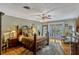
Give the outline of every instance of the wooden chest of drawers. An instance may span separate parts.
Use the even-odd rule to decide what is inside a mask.
[[[79,42],[77,43],[73,43],[71,46],[71,51],[72,53],[70,54],[75,55],[79,55]]]

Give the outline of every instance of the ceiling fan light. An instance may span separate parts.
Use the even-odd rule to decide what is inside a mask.
[[[43,20],[40,20],[40,22],[43,22]]]
[[[44,19],[46,20],[43,20],[43,22],[48,22],[48,19]]]

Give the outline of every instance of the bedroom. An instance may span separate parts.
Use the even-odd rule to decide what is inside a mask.
[[[17,4],[19,3],[8,4],[10,3],[7,4],[3,3],[5,4],[0,4],[0,11],[4,13],[3,17],[2,15],[1,26],[1,54],[4,55],[30,55],[28,54],[34,55],[32,54],[37,55],[60,55],[65,54],[63,55],[68,55],[72,54],[71,51],[71,38],[72,38],[72,42],[76,41],[74,40],[76,39],[68,36],[72,35],[71,34],[70,32],[73,31],[72,33],[73,37],[75,34],[74,32],[76,31],[76,21],[78,17],[78,8],[79,4],[58,4],[54,3],[50,4],[48,3],[44,3],[40,4],[40,3],[35,4],[21,3]],[[67,36],[66,38],[65,40],[65,36]],[[53,7],[50,7],[51,6]]]

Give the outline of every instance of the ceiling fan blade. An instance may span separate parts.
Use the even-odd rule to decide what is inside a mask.
[[[46,18],[49,19],[53,19],[50,17]]]
[[[37,20],[41,20],[43,18],[41,17],[36,17]]]
[[[42,14],[43,13],[36,13],[32,14],[28,14],[31,16],[38,16]]]

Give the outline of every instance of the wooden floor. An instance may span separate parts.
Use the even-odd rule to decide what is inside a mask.
[[[20,46],[15,47],[9,48],[4,51],[2,51],[2,55],[23,55],[27,54],[28,55],[32,55],[33,53],[27,49],[24,48]]]
[[[65,55],[70,55],[70,51],[71,49],[69,44],[64,43],[62,44],[63,46]]]
[[[63,43],[59,40],[53,41],[55,40],[51,39],[49,45],[44,47],[36,53],[38,54],[36,55],[65,55],[63,54],[68,55],[69,55],[70,51],[69,49],[70,49],[68,44],[61,44]],[[20,46],[16,47],[14,47],[6,49],[6,51],[2,51],[2,55],[33,55],[33,52],[29,51],[29,50],[24,48]]]

